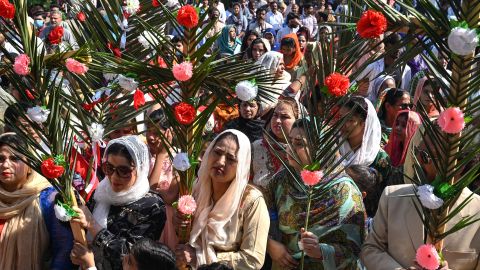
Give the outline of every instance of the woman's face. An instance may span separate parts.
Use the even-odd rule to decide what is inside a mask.
[[[289,57],[294,55],[295,51],[295,48],[293,47],[286,46],[282,46],[281,49],[281,53],[285,56],[289,56]]]
[[[233,40],[234,39],[236,38],[236,32],[235,28],[231,27],[233,28],[230,28],[229,33],[229,38]]]
[[[254,61],[257,61],[266,51],[265,47],[263,43],[257,43],[252,46],[252,57]]]
[[[180,41],[176,43],[175,42],[175,46],[178,51],[183,53],[183,43]]]
[[[275,77],[281,77],[283,74],[285,69],[285,65],[282,57],[279,61],[278,67],[277,68],[275,72]]]
[[[291,10],[293,13],[298,14],[299,10],[299,6],[297,4],[293,4]]]
[[[234,14],[236,15],[240,14],[240,6],[239,5],[235,5],[233,8]]]
[[[298,35],[298,39],[300,46],[301,50],[304,50],[305,47],[307,42],[306,37],[304,35],[300,35],[299,37]]]
[[[394,105],[389,104],[388,101],[385,105],[385,109],[390,116],[392,120],[397,114],[400,110],[410,109],[408,108],[411,106],[411,102],[410,95],[406,93],[399,99],[398,99]]]
[[[104,168],[104,172],[108,177],[111,184],[112,190],[115,192],[120,192],[129,190],[135,183],[137,178],[136,169],[128,160],[127,158],[121,155],[109,154],[107,157],[107,161],[103,164]]]
[[[295,170],[300,171],[304,165],[310,164],[309,151],[307,145],[308,145],[306,140],[305,131],[301,128],[293,128],[290,133],[289,138],[291,145],[291,149],[289,146],[287,149],[287,157],[289,163]],[[300,164],[296,162],[295,156],[300,163]]]
[[[240,105],[240,114],[242,118],[247,119],[254,119],[258,112],[259,107],[258,106],[257,102],[253,101],[254,102],[250,102],[242,101]]]
[[[14,191],[20,189],[25,183],[27,181],[28,175],[31,171],[30,167],[21,160],[17,154],[10,147],[6,146],[2,146],[0,149],[0,184],[5,190],[10,191]]]
[[[428,85],[425,85],[423,90],[420,95],[419,100],[422,104],[428,110],[429,107],[433,106],[434,102],[432,101],[434,100],[433,89],[431,85],[430,84],[426,84]]]
[[[292,126],[296,119],[292,106],[288,104],[284,103],[280,103],[275,109],[270,122],[271,130],[278,140],[283,141],[286,136],[290,133]],[[285,136],[284,135],[285,132]]]
[[[397,117],[395,124],[395,126],[394,131],[398,139],[402,142],[404,142],[406,137],[406,129],[408,117],[408,113],[403,113],[398,116]]]
[[[351,109],[347,107],[342,107],[339,111],[339,119],[343,119],[344,117],[348,117],[348,118],[345,122],[340,131],[342,135],[348,139],[363,137],[364,130],[365,126],[365,122],[357,115],[353,113],[350,113]]]
[[[129,135],[133,135],[134,133],[134,131],[132,127],[124,127],[126,128],[122,128],[114,130],[113,132],[109,134],[109,138],[113,140],[121,137]]]
[[[247,40],[247,46],[248,48],[251,44],[257,37],[256,35],[250,35]]]
[[[226,137],[216,142],[208,157],[208,168],[209,174],[212,180],[212,184],[221,183],[229,183],[234,180],[236,174],[238,162],[237,156],[238,150],[238,144],[232,137]]]

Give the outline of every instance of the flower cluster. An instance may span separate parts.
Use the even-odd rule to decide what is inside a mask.
[[[460,108],[456,107],[451,107],[441,112],[437,121],[438,124],[442,130],[442,131],[447,133],[454,134],[461,132],[464,128],[465,126],[465,122],[464,115]]]
[[[131,92],[137,89],[138,87],[138,82],[133,78],[127,77],[123,75],[119,74],[117,78],[118,83],[120,86],[120,87],[129,92]]]
[[[433,245],[429,244],[425,244],[420,246],[417,250],[416,255],[416,262],[423,268],[429,270],[435,270],[439,268],[441,264],[441,259],[437,251]]]
[[[2,17],[5,19],[13,19],[15,14],[15,9],[14,5],[7,0],[0,0],[0,17]]]
[[[199,21],[199,17],[195,7],[194,7],[190,5],[186,5],[181,7],[178,11],[177,17],[176,18],[179,24],[189,29],[193,28],[193,27],[197,26],[197,25]]]
[[[235,88],[236,94],[238,99],[242,101],[250,101],[256,98],[256,97],[258,93],[258,88],[256,84],[250,81],[242,81],[237,84]]]
[[[417,194],[422,205],[427,208],[430,209],[437,209],[443,205],[443,200],[435,195],[434,192],[434,187],[430,185],[426,184],[426,185],[419,186],[417,190]]]
[[[46,122],[51,111],[43,107],[37,106],[36,106],[28,109],[27,110],[27,114],[30,119],[35,122],[39,124]]]
[[[135,110],[137,110],[142,106],[145,104],[145,98],[144,94],[141,90],[137,89],[136,89],[133,97],[134,105]]]
[[[64,31],[63,27],[59,26],[57,26],[53,28],[48,35],[48,39],[49,43],[53,45],[57,45],[61,43],[64,32]]]
[[[84,64],[74,59],[70,58],[69,57],[66,61],[66,66],[69,72],[77,74],[79,75],[83,75],[88,71],[88,67]]]
[[[126,4],[123,8],[126,13],[130,15],[133,15],[140,10],[140,4],[139,0],[127,0],[126,3]]]
[[[184,102],[181,102],[174,105],[174,114],[175,118],[180,124],[187,125],[191,124],[195,120],[196,114],[196,110],[194,106],[188,103]]]
[[[178,201],[178,209],[182,214],[187,215],[192,215],[195,211],[197,207],[196,203],[192,195],[184,195],[180,197]]]
[[[172,162],[173,167],[177,170],[180,171],[184,171],[188,170],[191,166],[188,155],[189,154],[182,152],[176,154]]]
[[[173,73],[175,79],[179,81],[186,81],[190,79],[193,75],[193,67],[192,63],[185,61],[186,62],[181,62],[183,63],[173,65],[172,69],[172,73]]]
[[[318,170],[314,171],[306,170],[302,170],[301,173],[301,177],[305,185],[312,186],[316,185],[317,184],[322,180],[323,176],[324,176],[322,171]]]
[[[15,58],[15,61],[13,67],[14,71],[19,75],[23,75],[24,76],[29,74],[30,72],[30,66],[29,68],[30,63],[30,59],[28,55],[24,54],[21,54]]]
[[[350,86],[350,82],[347,76],[345,76],[339,73],[333,73],[331,74],[325,78],[325,85],[327,88],[330,95],[338,97],[343,96],[347,94],[349,86]]]
[[[479,37],[477,34],[476,30],[467,28],[460,27],[456,27],[451,30],[447,40],[450,50],[454,53],[458,55],[465,56],[474,53],[477,46],[479,46]]]
[[[52,179],[62,176],[65,170],[64,166],[60,165],[59,166],[53,157],[50,157],[46,159],[41,163],[41,171],[43,175],[47,178]]]
[[[387,28],[387,21],[384,15],[380,12],[372,10],[368,10],[363,13],[360,19],[357,23],[357,31],[362,38],[377,38],[381,36],[385,32]]]

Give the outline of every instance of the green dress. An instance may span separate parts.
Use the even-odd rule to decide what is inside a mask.
[[[356,269],[359,264],[358,255],[366,233],[365,226],[366,215],[361,194],[351,178],[344,174],[329,182],[327,195],[312,202],[308,230],[318,236],[323,256],[322,260],[306,257],[304,269],[312,270],[323,269]],[[293,257],[298,260],[302,257],[298,245],[301,228],[305,226],[307,202],[305,194],[298,188],[287,170],[283,168],[272,180],[266,190],[265,196],[271,219],[271,224],[269,236],[285,245],[290,250]],[[272,270],[281,268],[273,263]]]

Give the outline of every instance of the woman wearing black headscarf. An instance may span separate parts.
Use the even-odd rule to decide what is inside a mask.
[[[250,142],[254,142],[254,141],[262,138],[265,121],[260,118],[262,110],[261,103],[255,99],[250,101],[240,101],[239,108],[240,116],[226,124],[225,129],[234,129],[238,130],[242,132],[249,138]]]

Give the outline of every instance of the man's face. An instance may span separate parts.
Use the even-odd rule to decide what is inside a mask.
[[[58,14],[52,14],[51,17],[51,21],[50,19],[52,26],[59,26],[62,21],[62,19],[60,15]]]
[[[272,2],[270,5],[270,7],[272,11],[272,12],[276,12],[278,10],[278,6],[276,2]]]
[[[299,20],[297,19],[292,19],[290,20],[289,21],[288,26],[291,28],[295,28],[299,26],[300,24]]]

